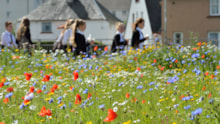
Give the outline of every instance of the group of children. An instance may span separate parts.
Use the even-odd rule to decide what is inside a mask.
[[[67,49],[71,49],[73,50],[75,55],[86,54],[87,54],[90,48],[90,46],[94,44],[94,42],[88,42],[85,37],[84,34],[85,29],[86,31],[86,23],[84,20],[80,19],[72,20],[74,19],[69,19],[69,21],[68,19],[63,27],[62,26],[63,29],[55,42],[53,50],[59,49],[63,49],[67,54]],[[21,23],[17,32],[16,39],[12,33],[13,29],[13,25],[12,23],[7,21],[5,24],[6,31],[2,33],[1,39],[1,43],[2,47],[17,48],[28,48],[33,47],[33,44],[31,40],[30,28],[30,21],[26,18],[24,18],[21,22]],[[144,41],[148,39],[148,36],[144,36],[141,30],[142,29],[144,28],[144,19],[140,18],[139,17],[133,25],[133,33],[131,41],[131,46],[134,48],[138,48],[143,49],[143,45]],[[113,41],[111,49],[112,52],[116,52],[118,50],[123,50],[129,43],[129,41],[124,39],[123,33],[125,29],[125,25],[123,23],[119,22],[116,26],[117,31],[113,39]]]
[[[20,24],[19,28],[17,32],[16,39],[15,37],[12,32],[13,32],[13,26],[12,22],[9,21],[5,22],[5,25],[6,31],[2,33],[1,38],[1,46],[2,48],[6,47],[11,48],[29,48],[33,46],[33,44],[31,38],[30,30],[29,25],[30,27],[30,22],[27,18],[23,18]]]

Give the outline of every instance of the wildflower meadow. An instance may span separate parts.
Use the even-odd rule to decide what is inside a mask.
[[[167,46],[149,46],[142,50],[129,48],[128,50],[118,52],[118,54],[109,54],[107,47],[103,49],[95,47],[94,52],[90,57],[84,56],[74,57],[70,54],[66,55],[59,51],[50,54],[43,50],[33,50],[32,55],[24,50],[12,49],[0,49],[0,114],[0,124],[32,124],[36,123],[55,124],[101,124],[105,123],[118,124],[132,124],[136,123],[145,124],[189,124],[193,123],[198,124],[216,124],[220,123],[220,57],[218,48],[210,44],[198,42],[196,46],[175,46],[171,45]]]

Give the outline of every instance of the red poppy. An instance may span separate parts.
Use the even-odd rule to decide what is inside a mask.
[[[27,81],[29,81],[31,79],[32,75],[32,73],[26,73],[24,74],[25,76]]]
[[[7,88],[8,93],[9,92],[13,92],[14,91],[12,87],[8,87],[10,88]]]
[[[218,69],[220,68],[220,65],[219,65],[215,68]]]
[[[214,76],[212,73],[211,78],[214,79],[215,75]]]
[[[0,122],[0,124],[6,124],[4,122]]]
[[[78,76],[78,72],[74,71],[76,72],[73,72],[74,77],[73,81],[74,79],[74,81],[78,79],[79,75]]]
[[[139,67],[136,69],[139,71],[142,69]]]
[[[108,51],[108,47],[106,46],[104,49],[104,51]]]
[[[104,122],[110,122],[117,118],[117,114],[111,109],[108,110],[108,115],[107,116],[104,120]]]
[[[137,59],[138,58],[134,57],[134,60],[137,61]]]
[[[179,61],[176,59],[175,62],[176,63]]]
[[[45,75],[45,76],[42,81],[47,82],[50,80],[50,75]]]
[[[172,66],[173,65],[169,65],[170,69]]]
[[[97,51],[98,47],[99,46],[95,46],[94,49],[94,51]]]
[[[142,100],[143,105],[146,101],[144,100]]]
[[[40,112],[39,116],[43,116],[41,117],[48,116],[52,116],[52,113],[50,109],[47,109],[43,106]]]
[[[202,89],[203,91],[207,89],[206,88],[204,85]]]
[[[196,46],[194,49],[193,47],[193,51],[196,51],[197,50]]]
[[[58,85],[54,84],[52,88],[52,89],[56,90],[58,87]]]
[[[164,66],[159,69],[162,71],[166,68]]]
[[[30,102],[30,100],[24,100],[23,104],[26,105],[27,105],[28,102]]]
[[[34,87],[30,87],[29,92],[33,93],[35,89]]]
[[[38,94],[42,92],[41,88],[40,90],[39,88],[37,91]]]
[[[181,99],[185,97],[186,96],[182,95],[178,98]]]
[[[130,101],[132,102],[136,102],[137,100],[136,96],[133,100]]]
[[[8,98],[4,98],[4,100],[3,100],[6,105],[9,101],[9,99]]]
[[[128,93],[126,93],[125,97],[126,95],[126,98],[129,98],[130,94]]]
[[[81,97],[78,93],[75,98],[75,104],[81,104]]]
[[[54,92],[56,90],[52,88],[51,88],[50,92]]]
[[[213,93],[209,93],[208,96],[208,98],[211,98],[212,94]]]
[[[200,42],[199,41],[197,45],[200,46],[203,44]]]
[[[88,93],[88,95],[87,99],[90,99],[92,97],[91,93]]]
[[[209,74],[209,72],[205,72],[205,76],[208,76]]]
[[[156,63],[157,61],[157,59],[154,59],[153,63]]]
[[[3,81],[1,84],[0,82],[0,87],[1,89],[4,85]]]
[[[205,55],[202,55],[201,58],[205,58]]]

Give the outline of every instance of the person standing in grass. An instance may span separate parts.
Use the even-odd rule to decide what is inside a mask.
[[[4,23],[6,24],[5,25],[6,31],[2,33],[1,38],[1,43],[2,47],[15,48],[17,48],[16,40],[13,34],[12,35],[13,28],[13,26],[12,22],[8,21]]]
[[[84,32],[86,28],[86,23],[85,21],[81,19],[77,19],[72,27],[72,36],[70,40],[74,48],[75,48],[74,55],[78,55],[82,54],[86,55],[89,52],[87,48],[90,46],[90,42],[87,42],[84,35]]]
[[[33,43],[31,39],[30,26],[30,22],[28,18],[23,18],[20,24],[19,28],[17,32],[17,36],[16,41],[20,49],[21,48],[25,48],[30,49],[32,46],[33,48]]]
[[[125,25],[122,23],[120,22],[116,24],[116,29],[117,31],[114,37],[111,49],[112,52],[116,52],[117,50],[118,49],[123,50],[124,49],[127,44],[128,46],[128,40],[125,40],[123,36],[123,33],[125,29]]]
[[[132,43],[132,47],[136,48],[143,49],[144,43],[144,41],[148,39],[148,37],[144,37],[144,36],[141,30],[144,28],[145,24],[145,22],[143,18],[138,18],[134,24],[133,23],[133,28]]]
[[[70,46],[70,49],[72,49],[72,45],[69,41],[71,40],[69,40],[72,34],[72,30],[71,27],[74,23],[74,20],[72,19],[68,19],[65,24],[63,28],[64,28],[58,38],[56,42],[57,43],[61,43],[61,45],[60,49],[61,49],[66,53],[67,53],[68,45]]]

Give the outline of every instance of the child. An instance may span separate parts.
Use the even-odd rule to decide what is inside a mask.
[[[33,44],[31,39],[30,28],[30,22],[28,18],[23,18],[20,25],[18,30],[17,33],[17,37],[16,41],[19,47],[20,48],[26,47],[24,48],[30,49],[30,46],[34,45]]]
[[[143,18],[138,18],[134,24],[133,25],[133,30],[132,43],[132,47],[136,48],[143,49],[143,42],[148,39],[148,37],[144,37],[144,36],[141,30],[142,28],[143,30],[144,26],[145,23]]]
[[[1,39],[1,43],[3,47],[16,48],[17,48],[17,46],[15,38],[13,34],[12,35],[13,27],[12,22],[8,21],[4,23],[6,24],[5,25],[6,31],[2,33]]]
[[[128,40],[125,40],[123,37],[122,33],[124,32],[125,28],[124,24],[120,22],[116,24],[116,29],[117,31],[114,37],[111,50],[112,52],[116,52],[118,48],[119,49],[122,49],[123,50],[128,43]]]
[[[62,49],[66,54],[67,52],[66,48],[67,50],[67,45],[71,45],[69,42],[69,40],[72,34],[72,30],[71,27],[74,23],[74,20],[72,19],[68,19],[65,24],[63,28],[64,28],[61,33],[58,37],[58,38],[55,44],[53,51],[55,51],[57,49]],[[60,43],[61,43],[61,44],[60,48],[57,48],[57,44]]]
[[[70,40],[73,46],[74,48],[75,46],[75,51],[74,55],[86,54],[90,51],[87,51],[87,47],[91,44],[90,43],[86,41],[84,34],[84,32],[86,28],[86,23],[85,21],[81,19],[77,19],[76,21],[75,19],[75,22],[72,28],[73,28],[72,31],[72,38]]]

